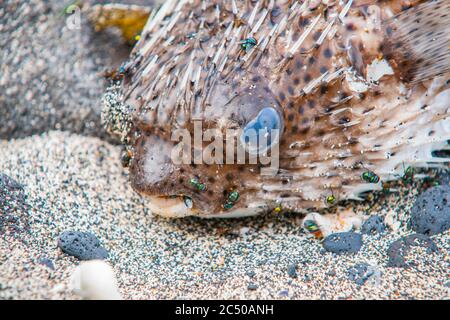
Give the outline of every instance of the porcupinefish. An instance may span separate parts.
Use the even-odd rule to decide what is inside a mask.
[[[449,114],[450,36],[450,2],[445,0],[433,1],[318,0],[295,1],[283,0],[231,1],[167,0],[158,10],[124,9],[113,20],[120,21],[130,37],[130,22],[124,23],[124,17],[144,17],[146,21],[128,60],[121,66],[113,83],[105,94],[103,118],[106,128],[120,136],[127,147],[125,157],[129,166],[131,184],[136,191],[149,197],[150,207],[155,213],[171,217],[194,215],[205,217],[232,217],[252,215],[271,210],[280,211],[310,212],[333,206],[343,200],[363,200],[365,192],[382,190],[383,182],[403,178],[406,167],[444,167],[450,159],[436,156],[435,150],[449,150],[450,128]],[[257,163],[195,163],[195,159],[217,139],[232,144],[242,145],[247,156],[257,156]],[[192,159],[187,163],[174,163],[171,153],[180,141],[172,139],[174,130],[183,130],[194,136],[197,129],[203,141],[183,151]],[[258,157],[269,153],[277,150],[277,169],[271,174],[260,174],[268,165],[260,162]],[[265,133],[267,148],[248,144],[246,132]],[[215,145],[215,153],[234,155],[239,148],[222,149]],[[103,7],[95,13],[96,22],[114,9]],[[204,137],[210,128],[224,135]],[[226,136],[226,130],[240,131],[241,136]]]

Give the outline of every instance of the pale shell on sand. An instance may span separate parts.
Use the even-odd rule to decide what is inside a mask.
[[[71,287],[72,291],[84,299],[91,300],[121,300],[122,298],[119,292],[115,275],[111,266],[106,262],[99,260],[93,260],[91,261],[82,262],[76,269],[71,279]]]

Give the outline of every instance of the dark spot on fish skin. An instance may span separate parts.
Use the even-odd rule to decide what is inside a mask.
[[[311,76],[307,73],[306,75],[305,73],[304,80],[307,84],[310,80],[311,82]]]
[[[283,198],[289,198],[290,196],[290,194],[284,193],[285,194],[281,194],[280,197]]]
[[[292,109],[293,107],[293,102],[291,101],[289,101],[286,106],[287,106],[288,109]]]
[[[308,132],[310,129],[309,125],[308,127],[306,127],[301,130],[300,131],[301,134],[305,134],[308,133]]]
[[[391,37],[393,32],[393,31],[392,27],[388,26],[386,29],[386,32],[387,36]]]
[[[311,56],[308,60],[308,64],[311,65],[313,65],[315,62],[315,58]]]
[[[357,29],[356,28],[353,23],[349,23],[346,25],[346,29],[349,31],[353,31]]]
[[[409,4],[402,4],[401,11],[404,11],[412,7],[411,6],[410,4]]]
[[[327,93],[328,89],[329,88],[325,85],[321,85],[323,86],[320,86],[320,92],[322,95]]]
[[[293,84],[297,86],[298,84],[299,86],[300,81],[301,80],[297,77],[293,79]]]
[[[319,129],[316,133],[317,136],[321,136],[325,135],[325,131],[323,129]]]
[[[261,77],[259,76],[254,76],[252,79],[253,82],[259,82],[261,79]]]
[[[316,42],[318,40],[321,34],[320,32],[315,32],[313,36],[313,38]]]
[[[288,121],[292,122],[294,119],[294,113],[293,115],[292,113],[288,115]]]
[[[328,48],[327,47],[324,51],[324,57],[328,59],[332,57],[332,53],[330,49]]]
[[[304,110],[303,106],[299,106],[298,111],[299,114],[303,115],[304,114]]]
[[[299,70],[303,67],[303,63],[299,60],[296,60],[295,65],[296,69]]]
[[[228,181],[232,181],[234,177],[233,176],[231,173],[227,173],[226,176],[226,180]]]
[[[308,100],[308,105],[310,109],[314,108],[315,106],[315,101],[313,100]]]
[[[279,97],[281,101],[285,101],[286,100],[286,96],[285,96],[284,92],[280,91],[279,93]]]
[[[345,124],[349,123],[350,121],[351,120],[347,117],[342,117],[340,118],[338,123],[342,125]]]
[[[296,134],[298,132],[298,128],[295,124],[293,127],[292,125],[291,132],[292,134]]]
[[[208,181],[211,183],[214,183],[215,181],[214,177],[208,177]]]
[[[320,73],[323,74],[327,72],[327,68],[325,66],[321,66],[323,67],[320,67]]]
[[[293,87],[289,86],[288,87],[288,91],[289,95],[293,96],[294,95],[294,91]]]

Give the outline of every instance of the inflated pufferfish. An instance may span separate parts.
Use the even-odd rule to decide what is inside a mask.
[[[156,213],[171,217],[194,215],[206,217],[231,217],[252,215],[270,210],[306,212],[332,206],[343,200],[362,200],[365,192],[382,189],[382,182],[402,178],[406,168],[444,166],[450,159],[437,157],[434,151],[449,149],[450,129],[449,111],[450,97],[449,1],[325,1],[279,1],[275,0],[243,1],[178,1],[170,0],[154,11],[140,7],[96,6],[92,16],[99,28],[109,25],[119,25],[129,37],[143,19],[147,21],[128,60],[123,64],[114,83],[106,92],[103,119],[109,130],[120,135],[127,148],[132,186],[136,191],[149,197],[151,209]],[[279,129],[279,136],[269,136],[269,144],[276,144],[279,150],[279,168],[273,175],[262,175],[263,164],[175,164],[171,159],[171,151],[178,142],[171,139],[173,129],[186,129],[193,135],[193,120],[201,122],[203,131],[214,127],[225,134],[226,129],[259,130]],[[268,151],[244,146],[247,154],[260,155]],[[247,143],[238,137],[237,143]]]

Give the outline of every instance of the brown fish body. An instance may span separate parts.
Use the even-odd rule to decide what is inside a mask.
[[[446,56],[436,56],[443,51],[448,53],[448,45],[443,44],[428,55],[437,62],[434,68],[423,66],[429,60],[419,61],[418,54],[404,56],[405,42],[395,50],[395,36],[409,42],[404,25],[396,25],[395,14],[407,8],[399,6],[399,1],[167,1],[148,22],[124,69],[124,79],[110,89],[106,96],[105,121],[111,130],[119,131],[133,155],[130,165],[131,182],[136,191],[150,196],[153,210],[164,215],[237,216],[254,214],[276,208],[302,212],[324,208],[346,199],[360,200],[363,192],[382,189],[382,182],[400,178],[406,166],[433,166],[449,160],[433,157],[433,150],[449,148],[446,141],[450,138],[448,73]],[[201,134],[213,128],[226,135],[227,130],[241,129],[257,117],[264,108],[272,108],[280,118],[279,168],[275,175],[261,175],[262,164],[208,164],[202,163],[174,164],[170,154],[177,143],[171,137],[175,130],[185,129],[194,136],[196,121],[201,123]],[[441,15],[427,16],[426,20],[448,24],[448,2],[438,0],[434,11]],[[425,5],[410,0],[411,12],[429,12]],[[375,184],[361,178],[368,171],[379,177]],[[189,150],[193,158],[211,143],[203,141],[201,150]],[[428,40],[420,33],[421,45]]]

